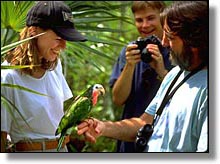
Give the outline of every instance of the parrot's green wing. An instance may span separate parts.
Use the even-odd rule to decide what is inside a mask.
[[[86,118],[89,114],[91,110],[92,106],[92,104],[91,99],[89,99],[86,97],[78,97],[75,100],[69,107],[64,114],[55,133],[55,135],[57,135],[61,133],[58,143],[57,151],[59,151],[61,148],[62,144],[64,140],[65,135],[67,135],[67,133],[72,133],[69,131],[72,131],[73,127],[77,125],[80,121]]]
[[[70,106],[76,101],[77,101],[77,99],[81,96],[76,96],[78,97],[72,97],[65,101],[64,102],[64,111],[65,113],[68,109],[69,111]]]
[[[71,98],[65,101],[64,102],[64,112],[66,112],[69,108],[72,103],[73,103],[75,98],[73,97],[71,97]]]
[[[63,131],[65,131],[69,128],[76,125],[79,122],[87,117],[90,112],[92,107],[92,103],[91,100],[86,97],[79,97],[73,104],[69,106],[61,120],[57,129],[55,135],[57,135]]]

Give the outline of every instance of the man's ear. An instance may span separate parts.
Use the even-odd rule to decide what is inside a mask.
[[[30,37],[37,35],[37,27],[35,26],[30,26],[28,29],[29,36],[32,36]]]
[[[192,47],[191,49],[193,53],[193,58],[192,56],[193,59],[191,60],[198,62],[202,61],[201,60],[199,54],[198,48],[194,48]]]

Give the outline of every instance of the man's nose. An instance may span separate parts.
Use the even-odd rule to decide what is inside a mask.
[[[149,21],[147,20],[143,20],[143,22],[142,26],[145,27],[149,27],[150,25]]]

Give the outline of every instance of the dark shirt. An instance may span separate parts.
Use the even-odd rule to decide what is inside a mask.
[[[132,86],[132,88],[129,96],[125,103],[123,112],[122,119],[128,119],[134,117],[140,117],[144,112],[146,108],[156,94],[157,90],[158,90],[161,83],[162,82],[157,79],[157,74],[154,69],[152,69],[148,63],[145,63],[141,61],[141,62],[137,63],[135,69],[133,77]],[[109,82],[111,89],[120,75],[124,67],[126,62],[125,55],[126,47],[124,47],[121,52],[119,57],[113,68],[112,74]],[[134,152],[134,142],[126,142],[118,141],[117,152]],[[172,67],[172,66],[169,60],[169,51],[167,48],[163,48],[162,52],[161,52],[163,56],[165,68],[169,71]]]

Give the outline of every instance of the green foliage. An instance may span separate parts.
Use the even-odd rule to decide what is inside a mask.
[[[8,44],[10,45],[2,46],[1,49],[1,57],[2,57],[8,52],[17,46],[27,41],[37,37],[46,33],[42,33],[40,34],[39,34],[35,36],[27,38],[23,40],[18,41],[14,43]]]
[[[33,4],[33,2],[31,1],[5,1],[1,2],[1,47],[2,47],[11,43],[18,40],[18,35],[21,30],[25,25],[25,17],[29,9]]]

